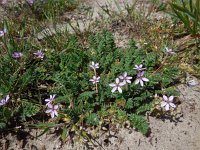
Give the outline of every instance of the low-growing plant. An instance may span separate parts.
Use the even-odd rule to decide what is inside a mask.
[[[151,109],[151,104],[154,97],[155,93],[171,96],[166,90],[176,81],[179,73],[176,67],[168,64],[161,64],[163,58],[155,52],[137,47],[135,42],[131,40],[127,48],[118,48],[115,44],[113,35],[106,30],[102,32],[90,35],[88,39],[88,47],[82,45],[76,36],[67,34],[65,38],[60,33],[52,37],[48,37],[40,43],[46,46],[45,50],[38,50],[38,47],[34,40],[24,40],[19,47],[16,43],[16,39],[6,39],[3,36],[3,45],[7,51],[1,55],[5,58],[0,61],[1,78],[0,82],[1,86],[0,92],[2,100],[0,115],[1,117],[0,121],[1,128],[16,126],[12,123],[18,121],[23,125],[27,125],[26,121],[35,116],[37,124],[30,126],[44,129],[44,133],[50,128],[55,126],[66,127],[70,130],[79,130],[79,126],[99,126],[105,119],[109,119],[113,123],[117,122],[121,123],[129,120],[134,127],[144,134],[149,132],[148,122],[145,118],[145,113]],[[40,123],[42,116],[50,115],[53,118],[52,123]],[[67,133],[66,128],[64,128],[62,137],[66,137]],[[174,56],[167,54],[166,59]]]

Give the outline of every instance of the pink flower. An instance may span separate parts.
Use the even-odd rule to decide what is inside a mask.
[[[99,63],[94,63],[93,60],[90,66],[92,69],[97,70],[95,69],[99,68]]]
[[[168,48],[168,47],[165,47],[165,52],[166,50],[167,55],[172,55],[176,53],[172,51],[173,50]]]
[[[52,103],[52,101],[54,101],[56,95],[54,94],[55,95],[50,95],[50,98],[46,99],[45,100],[46,103],[47,101],[46,105],[48,105]]]
[[[126,84],[127,83],[131,83],[131,81],[132,77],[128,76],[126,71],[125,73],[124,71],[124,74],[118,77]]]
[[[51,118],[55,118],[53,117],[58,116],[58,111],[57,113],[58,105],[54,105],[50,104],[48,106],[48,110],[47,108],[46,113],[50,113],[51,114]]]
[[[36,51],[38,52],[32,53],[38,58],[43,59],[44,57],[44,53],[40,50]]]
[[[14,52],[12,55],[13,58],[18,59],[22,57],[23,55],[23,53],[19,52]]]
[[[8,101],[10,98],[10,96],[8,94],[5,98],[0,101],[0,106],[5,105]]]
[[[114,83],[109,84],[109,87],[110,85],[113,89],[110,91],[113,93],[117,90],[120,92],[118,93],[122,93],[122,91],[121,87],[125,85],[125,83],[124,82],[120,82],[119,78],[116,78],[116,82]]]
[[[141,64],[139,65],[135,65],[135,66],[134,70],[135,69],[138,71],[142,71],[146,69],[147,68],[141,68],[144,66]]]
[[[90,81],[94,84],[96,84],[98,81],[99,83],[100,77],[93,76],[93,78],[88,81]]]
[[[161,102],[161,107],[163,108],[164,107],[167,112],[170,108],[171,107],[176,108],[176,106],[173,102],[174,96],[166,97],[168,96],[163,95],[163,102]]]
[[[141,83],[139,84],[142,86],[144,86],[144,82],[148,82],[150,80],[144,77],[144,71],[141,72],[140,71],[137,75],[137,79],[135,80],[135,84]]]

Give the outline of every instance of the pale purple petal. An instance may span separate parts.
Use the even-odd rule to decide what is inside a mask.
[[[164,101],[161,102],[161,107],[163,107],[167,105],[168,104]]]
[[[142,80],[146,82],[147,82],[149,81],[150,80],[144,77],[142,77]]]
[[[174,108],[176,108],[176,105],[173,103],[169,103],[170,106]]]
[[[121,87],[125,85],[126,83],[126,81],[124,82],[119,83],[120,88]]]
[[[127,83],[131,83],[131,81],[130,80],[126,80]]]
[[[125,78],[128,80],[132,79],[132,77],[129,77],[129,76]]]
[[[110,92],[114,93],[117,89],[117,87],[113,87],[112,91]]]
[[[53,105],[51,104],[46,105],[49,107],[47,108],[53,109]]]
[[[168,101],[168,97],[165,95],[163,95],[163,97],[164,101]]]
[[[54,112],[55,116],[58,116],[58,112],[55,110]]]
[[[51,114],[51,118],[54,118],[54,111],[52,111]]]
[[[144,86],[144,84],[143,80],[139,80],[141,86]]]
[[[58,109],[59,106],[58,105],[54,105],[54,109]]]
[[[137,78],[134,83],[137,84],[140,82],[139,78],[138,80]]]
[[[116,78],[116,84],[119,84],[120,82],[119,78]]]
[[[122,89],[119,87],[117,88],[120,93],[122,93]]]
[[[112,83],[110,84],[109,85],[109,86],[114,87],[117,85],[113,83]]]
[[[53,112],[51,111],[53,110],[49,109],[44,112],[48,113]]]
[[[174,96],[170,96],[169,99],[170,102],[172,102],[174,98]]]
[[[169,109],[169,104],[166,104],[165,106],[165,110],[168,111]]]

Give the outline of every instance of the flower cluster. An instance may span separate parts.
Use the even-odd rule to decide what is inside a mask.
[[[132,77],[128,76],[127,72],[124,72],[123,75],[120,75],[119,78],[116,78],[115,83],[112,83],[108,85],[112,87],[111,93],[112,92],[113,94],[116,90],[120,93],[122,93],[122,87],[127,84],[130,83],[131,83],[131,81]]]
[[[96,68],[97,70],[99,67],[99,63],[96,63],[92,61],[91,65],[89,66],[93,69],[94,73],[94,74],[93,78],[88,81],[90,81],[94,84],[96,85],[96,93],[98,93],[98,88],[97,83],[99,82],[100,78],[101,77],[97,76]]]
[[[122,87],[128,83],[132,83],[131,82],[132,77],[128,76],[127,72],[126,72],[122,75],[118,77],[120,78],[116,78],[116,79],[115,83],[112,83],[108,85],[112,87],[111,93],[112,91],[112,93],[115,92],[116,90],[120,93],[122,93]],[[136,69],[138,73],[137,72],[137,77],[134,83],[136,84],[140,83],[141,86],[144,86],[144,82],[148,82],[149,81],[148,79],[144,77],[144,70],[147,68],[143,68],[143,65],[141,64],[139,65],[135,65],[135,68],[133,69]]]
[[[8,101],[10,98],[10,96],[8,94],[5,98],[0,101],[0,106],[5,105]]]
[[[144,86],[144,82],[148,82],[149,80],[148,79],[144,77],[144,72],[145,74],[144,70],[147,68],[141,68],[144,66],[141,64],[139,65],[135,65],[135,68],[133,69],[136,69],[138,73],[137,72],[137,77],[134,83],[136,84],[140,83],[141,86]]]
[[[50,113],[51,117],[51,118],[55,118],[53,117],[58,116],[58,112],[57,111],[59,107],[58,105],[54,105],[53,102],[55,100],[55,96],[57,95],[53,94],[55,95],[49,95],[51,96],[47,99],[45,99],[45,102],[48,102],[46,104],[48,108],[47,107],[46,113]]]
[[[35,58],[43,59],[44,58],[44,54],[41,50],[37,50],[39,51],[32,53],[37,57]],[[18,59],[22,57],[23,55],[23,53],[21,52],[13,52],[12,56],[14,59]]]

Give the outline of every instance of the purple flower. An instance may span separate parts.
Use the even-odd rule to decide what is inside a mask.
[[[135,69],[138,71],[142,71],[146,69],[147,68],[141,68],[144,66],[141,64],[139,65],[135,65],[135,66],[134,70]]]
[[[51,118],[55,118],[53,117],[58,116],[58,111],[57,113],[58,105],[54,105],[50,104],[48,106],[48,110],[47,108],[46,113],[50,113],[51,114]]]
[[[99,63],[94,63],[93,60],[90,66],[92,69],[97,70],[95,69],[99,68]]]
[[[135,84],[141,83],[140,84],[142,87],[144,84],[144,80],[146,82],[150,81],[148,79],[144,77],[144,71],[140,72],[138,72],[137,77],[136,81],[135,79]]]
[[[113,89],[111,91],[113,94],[117,89],[121,94],[122,92],[122,91],[121,87],[125,85],[125,83],[124,82],[120,82],[119,78],[116,78],[116,82],[114,83],[109,84],[109,87],[110,85]]]
[[[176,106],[173,102],[174,96],[166,97],[168,96],[163,95],[163,102],[161,104],[162,109],[164,107],[167,112],[170,108],[171,107],[176,108]]]
[[[5,31],[0,31],[0,37],[3,37],[5,33],[3,32]]]
[[[168,55],[172,55],[176,53],[171,50],[173,49],[169,49],[168,47],[165,47],[165,50]]]
[[[26,1],[29,5],[33,5],[33,4],[35,0],[26,0]]]
[[[17,59],[22,57],[24,55],[20,52],[14,52],[12,55],[13,58]]]
[[[10,96],[8,94],[5,98],[0,101],[0,106],[5,105],[8,101],[10,98]]]
[[[96,84],[98,81],[99,83],[100,77],[93,76],[93,78],[88,81],[90,81],[94,84]]]
[[[132,83],[131,82],[132,77],[128,76],[127,77],[127,72],[124,72],[124,74],[118,77],[124,82],[124,84],[128,83]]]
[[[43,59],[44,57],[44,53],[40,50],[36,51],[38,52],[32,53],[38,58]]]
[[[53,100],[54,102],[55,98],[56,95],[54,94],[55,95],[50,95],[50,98],[46,99],[45,100],[46,103],[47,101],[46,105],[48,105],[52,103]]]

